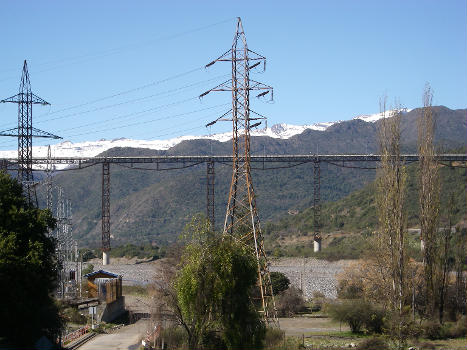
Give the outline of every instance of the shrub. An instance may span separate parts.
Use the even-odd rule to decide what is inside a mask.
[[[443,339],[447,338],[448,334],[447,329],[444,325],[444,328],[439,322],[435,321],[427,321],[423,326],[423,333],[425,337],[431,340]]]
[[[184,346],[188,344],[186,333],[186,332],[179,327],[169,327],[162,330],[161,335],[165,342],[167,347],[166,348],[170,350],[171,349],[180,349],[184,348]]]
[[[372,306],[368,311],[368,313],[365,318],[365,327],[366,329],[369,333],[380,334],[384,331],[383,330],[385,323],[386,311],[379,307]]]
[[[286,275],[280,272],[275,271],[270,273],[272,287],[274,295],[276,295],[288,289],[290,284],[290,281]]]
[[[364,320],[363,316],[366,310],[366,303],[361,300],[344,300],[343,302],[330,304],[327,307],[327,311],[332,318],[340,322],[344,322],[348,324],[350,328],[352,333],[360,333],[362,330],[364,324]]]
[[[219,332],[213,331],[206,331],[202,336],[202,349],[205,350],[223,350],[227,349],[227,347]]]
[[[286,290],[279,295],[279,299],[277,305],[279,315],[285,317],[289,317],[305,309],[305,302],[301,292],[293,286],[292,286]]]
[[[313,292],[311,310],[313,312],[317,312],[321,310],[326,299],[325,295],[322,293],[318,291],[314,291],[316,292]]]
[[[82,270],[82,274],[83,276],[89,273],[92,273],[94,270],[94,266],[93,264],[89,264],[87,267]]]
[[[464,317],[461,317],[450,331],[450,337],[455,338],[465,337],[467,334],[467,320],[466,316],[462,316]]]
[[[329,304],[327,307],[327,311],[334,320],[347,323],[353,333],[361,333],[364,327],[369,333],[382,333],[385,317],[386,315],[384,310],[370,303],[360,299],[355,299],[351,300],[345,300],[340,303]]]
[[[282,330],[277,328],[268,328],[266,329],[265,340],[265,348],[267,349],[275,347],[279,345],[282,345],[284,340],[285,335],[285,331]]]
[[[86,262],[97,257],[93,250],[86,248],[80,250],[80,253],[82,257],[83,262]]]
[[[385,340],[379,337],[371,337],[373,338],[368,338],[362,341],[357,347],[358,350],[389,350],[389,347]]]
[[[82,325],[87,323],[87,319],[85,315],[80,314],[79,310],[75,308],[71,307],[67,308],[63,310],[63,315],[69,322]]]

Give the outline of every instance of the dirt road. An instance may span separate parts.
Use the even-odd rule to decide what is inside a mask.
[[[135,350],[139,348],[141,344],[141,339],[145,334],[150,321],[146,320],[140,320],[134,324],[120,328],[111,334],[101,334],[92,339],[79,348],[79,350],[104,350],[108,349],[115,350]]]

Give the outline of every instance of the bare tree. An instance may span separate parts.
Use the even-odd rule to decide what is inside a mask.
[[[405,166],[401,158],[400,137],[401,108],[397,107],[388,112],[386,106],[386,97],[380,101],[380,109],[384,116],[381,120],[379,131],[379,139],[381,158],[381,164],[378,173],[377,186],[377,206],[379,219],[380,233],[378,239],[382,256],[387,262],[389,276],[392,286],[391,300],[392,308],[402,316],[405,294],[405,268],[407,261],[405,250],[405,221],[406,172]]]
[[[437,239],[436,234],[438,229],[440,200],[440,184],[438,170],[438,165],[435,158],[436,154],[434,144],[434,113],[432,107],[432,103],[433,93],[429,84],[426,84],[423,96],[423,109],[418,121],[418,141],[419,163],[419,212],[421,235],[421,244],[423,252],[425,281],[426,287],[427,315],[433,318],[437,299],[435,283],[436,275],[436,260],[438,257],[438,248],[436,243]]]
[[[438,292],[439,296],[438,309],[439,322],[443,323],[444,312],[446,300],[447,291],[449,283],[448,277],[450,269],[453,267],[452,261],[448,258],[451,256],[451,244],[453,224],[454,200],[454,193],[451,192],[447,209],[445,227],[441,231],[441,241],[439,245],[439,261],[440,271],[438,281]]]
[[[459,227],[456,231],[454,239],[454,262],[456,274],[455,291],[455,305],[457,313],[461,314],[466,312],[466,301],[467,297],[466,292],[467,289],[465,277],[463,270],[464,262],[466,260],[467,240],[467,233],[465,228],[461,229]]]

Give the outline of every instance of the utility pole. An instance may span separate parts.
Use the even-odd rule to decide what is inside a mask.
[[[212,91],[230,91],[232,95],[232,109],[214,121],[205,126],[210,126],[221,120],[232,121],[233,131],[232,143],[233,147],[233,170],[223,233],[229,235],[251,248],[258,262],[258,282],[261,298],[261,310],[264,320],[278,325],[277,312],[275,307],[274,298],[267,259],[264,248],[262,234],[256,204],[256,200],[251,177],[250,156],[250,130],[260,125],[262,120],[267,119],[250,109],[250,91],[257,90],[263,91],[256,96],[261,97],[273,92],[273,88],[251,79],[249,71],[263,63],[263,71],[265,67],[266,58],[249,49],[240,17],[238,17],[236,31],[231,49],[215,60],[206,65],[207,68],[215,63],[224,61],[231,62],[232,68],[232,75],[231,79],[200,95],[200,99]],[[227,115],[231,113],[231,118]]]
[[[18,172],[17,179],[23,186],[24,191],[29,204],[37,206],[37,197],[35,187],[36,183],[34,182],[32,164],[32,137],[59,139],[62,138],[52,134],[32,127],[32,104],[49,105],[49,103],[32,93],[27,64],[26,59],[24,62],[20,86],[19,93],[15,95],[0,101],[2,103],[14,103],[18,104],[18,127],[0,132],[0,136],[10,136],[17,137],[18,141]]]
[[[110,262],[109,258],[110,244],[110,163],[105,161],[102,165],[102,229],[102,243],[103,261],[103,265],[108,265]]]

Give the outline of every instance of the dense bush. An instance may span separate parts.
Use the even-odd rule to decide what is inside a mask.
[[[379,337],[373,337],[364,340],[357,346],[357,350],[389,350],[389,347],[385,340]]]
[[[131,258],[136,257],[141,259],[146,258],[151,258],[154,260],[158,259],[163,256],[163,252],[159,247],[148,244],[143,245],[139,246],[132,244],[127,244],[120,246],[114,247],[110,252],[110,257],[124,257]]]
[[[274,295],[277,295],[282,292],[288,289],[290,284],[290,280],[283,273],[274,271],[276,272],[270,272],[272,287]]]
[[[94,270],[94,265],[92,264],[87,265],[82,271],[82,274],[83,276],[89,273],[92,273]]]
[[[62,313],[64,318],[69,322],[82,325],[86,324],[87,320],[86,316],[82,315],[77,308],[71,307],[69,307],[64,309]]]
[[[347,273],[343,278],[338,278],[337,294],[339,299],[359,299],[363,297],[363,283],[361,278],[357,279],[350,279]]]
[[[386,314],[385,310],[380,307],[378,307],[372,306],[368,311],[368,313],[364,316],[366,316],[365,323],[365,327],[368,333],[376,334],[380,334],[383,333],[383,329],[385,324],[385,320]]]
[[[264,344],[266,349],[275,347],[280,346],[283,344],[284,339],[285,335],[285,331],[282,330],[277,328],[267,328],[266,331]]]
[[[447,327],[440,324],[439,322],[435,321],[427,321],[423,326],[423,335],[427,338],[431,340],[444,339],[448,337],[448,334]]]
[[[277,309],[280,316],[284,317],[288,317],[292,316],[297,313],[304,310],[306,306],[304,299],[300,290],[292,286],[283,292],[278,296]]]
[[[467,335],[467,321],[465,315],[455,323],[449,323],[441,324],[436,321],[428,321],[423,324],[422,328],[424,337],[433,340],[464,337]]]
[[[327,247],[320,252],[314,254],[316,258],[324,259],[329,261],[333,261],[343,259],[358,259],[361,257],[367,246],[367,240],[361,235],[354,235],[334,238]]]
[[[188,343],[186,332],[180,327],[170,327],[162,329],[161,336],[164,340],[166,345],[166,349],[171,350],[176,350],[185,348]]]
[[[80,253],[83,262],[86,262],[92,259],[97,258],[96,252],[88,248],[82,248],[84,249],[80,249],[79,253]]]
[[[316,292],[313,292],[312,299],[311,310],[312,312],[316,312],[321,311],[322,308],[326,300],[326,298],[324,294],[318,291],[314,291]]]
[[[345,300],[339,303],[328,304],[326,309],[330,316],[334,319],[338,321],[347,323],[353,333],[361,333],[364,329],[369,333],[382,333],[386,314],[383,309],[370,303],[360,299],[356,299],[352,300]]]
[[[452,329],[451,328],[450,336],[453,338],[465,337],[467,334],[467,320],[466,316],[464,316],[460,318]]]

